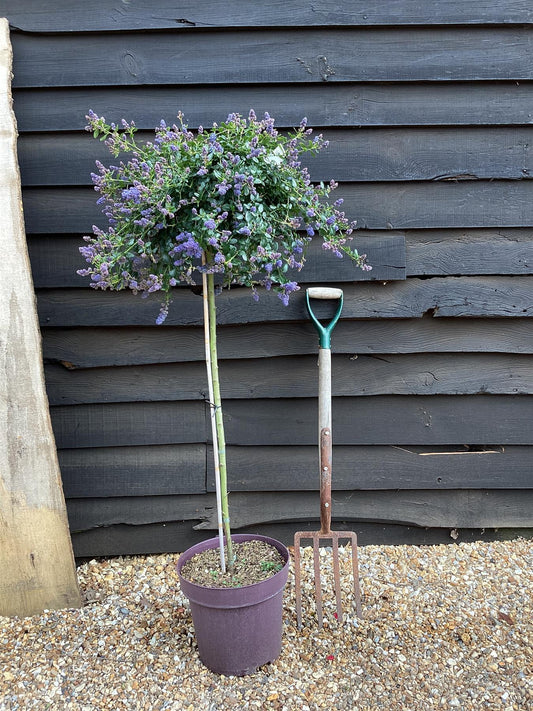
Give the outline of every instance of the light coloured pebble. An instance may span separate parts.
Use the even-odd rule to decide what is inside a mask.
[[[336,621],[331,549],[320,549],[325,627],[316,628],[311,548],[303,549],[303,628],[297,629],[294,602],[294,574],[291,570],[285,596],[283,649],[279,660],[244,678],[217,676],[206,669],[198,659],[188,603],[181,594],[175,568],[178,555],[119,558],[85,563],[77,571],[86,605],[80,610],[51,611],[26,619],[0,617],[0,709],[8,711],[29,710],[225,711],[229,709],[274,709],[278,711],[331,709],[369,711],[386,708],[396,711],[443,709],[520,711],[533,708],[533,543],[522,539],[509,542],[484,542],[428,547],[402,546],[366,546],[359,550],[364,619],[357,619],[352,605],[349,550],[340,550],[344,623]]]

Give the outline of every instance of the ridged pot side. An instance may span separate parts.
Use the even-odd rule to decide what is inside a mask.
[[[219,547],[219,538],[213,538],[195,545],[183,553],[178,560],[177,569],[182,591],[189,600],[201,661],[212,671],[220,674],[241,676],[252,673],[260,666],[275,660],[281,652],[283,591],[287,581],[289,566],[289,552],[282,543],[269,537],[252,534],[236,534],[231,537],[234,543],[256,540],[264,541],[277,549],[285,561],[283,568],[268,579],[254,584],[237,588],[215,588],[198,585],[187,580],[181,575],[182,566],[195,555],[209,549]]]

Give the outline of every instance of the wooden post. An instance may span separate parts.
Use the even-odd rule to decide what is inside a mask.
[[[12,108],[10,89],[12,57],[7,20],[0,18],[0,281],[2,307],[0,313],[0,615],[30,616],[48,609],[81,606],[58,463],[44,383],[40,337],[23,220],[20,181],[16,152],[16,123]]]

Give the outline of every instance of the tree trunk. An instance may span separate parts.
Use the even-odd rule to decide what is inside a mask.
[[[2,290],[2,308],[0,317],[0,615],[30,616],[48,609],[81,606],[59,469],[44,383],[40,336],[23,221],[20,182],[16,151],[16,125],[11,103],[10,86],[12,58],[8,22],[0,17],[0,180],[0,283]]]

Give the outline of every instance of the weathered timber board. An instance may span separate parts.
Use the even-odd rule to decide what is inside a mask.
[[[517,491],[498,490],[422,491],[340,492],[335,494],[332,501],[333,529],[335,519],[354,520],[432,527],[467,528],[533,526],[533,489]],[[261,493],[235,493],[231,498],[232,525],[234,529],[246,526],[275,521],[315,520],[319,518],[316,493],[303,492]],[[217,528],[215,508],[209,508],[206,512],[207,520],[194,528],[211,530]]]
[[[136,405],[125,403],[80,405],[75,408],[66,406],[51,407],[52,423],[58,448],[74,448],[103,447],[168,444],[180,444],[206,442],[206,420],[204,404],[199,402],[140,403]]]
[[[533,414],[533,400],[532,396],[482,395],[389,396],[384,395],[372,397],[349,397],[333,398],[333,439],[335,444],[387,444],[410,445],[461,444],[482,445],[531,444],[533,440],[531,421]],[[315,400],[286,400],[254,400],[252,408],[249,401],[228,400],[224,406],[227,443],[241,445],[258,444],[287,446],[305,444],[314,444],[317,440],[317,408]],[[131,407],[139,407],[144,404],[140,403]]]
[[[357,220],[358,229],[411,229],[442,228],[529,227],[533,222],[533,216],[527,203],[533,199],[533,180],[507,181],[452,180],[442,181],[396,183],[392,182],[379,184],[363,183],[341,184],[336,194],[344,199],[347,214]]]
[[[332,486],[334,491],[350,490],[425,489],[524,489],[533,487],[532,467],[533,451],[531,447],[488,447],[483,451],[472,451],[464,447],[438,446],[415,447],[379,446],[334,446]],[[319,467],[318,446],[312,446],[268,447],[228,447],[227,454],[229,487],[230,491],[290,491],[319,490]],[[208,470],[207,487],[210,492],[216,491],[211,456],[207,455]]]
[[[260,31],[232,30],[223,33],[198,31],[194,33],[171,32],[68,35],[41,35],[13,33],[14,73],[13,86],[20,88],[52,86],[226,83],[253,83],[378,81],[525,80],[533,78],[533,68],[529,59],[533,41],[528,27],[446,27],[445,28],[329,28],[302,30],[277,29]]]
[[[344,292],[343,319],[390,319],[421,318],[425,313],[440,317],[530,317],[533,313],[533,280],[531,276],[499,277],[440,277],[391,282],[384,285],[380,282],[341,284]],[[159,311],[159,298],[145,299],[124,292],[98,292],[80,289],[38,290],[38,308],[40,323],[44,326],[96,326],[149,325],[154,323]],[[249,289],[234,288],[229,291],[224,290],[217,300],[217,323],[224,325],[243,323],[307,320],[304,289],[294,295],[287,307],[283,306],[277,296],[261,289],[259,303],[253,303]],[[203,321],[201,298],[186,288],[177,288],[166,321],[167,325],[200,326]],[[326,314],[327,305],[317,304],[316,311],[319,318]]]
[[[100,498],[96,497],[88,498],[68,498],[68,513],[71,530],[80,531],[96,527],[113,525],[118,523],[132,525],[147,523],[183,520],[194,520],[202,519],[205,515],[205,508],[211,504],[212,500],[211,494],[193,494],[192,495],[164,496],[144,496]]]
[[[350,219],[357,219],[358,229],[389,230],[439,228],[530,227],[533,222],[533,180],[499,181],[464,180],[450,181],[367,183],[341,183],[334,197],[344,199],[343,208]],[[61,234],[90,233],[94,224],[104,228],[107,222],[96,203],[94,191],[90,187],[37,188],[28,187],[22,191],[27,232]]]
[[[525,490],[391,491],[339,492],[334,495],[332,503],[333,519],[401,524],[429,527],[468,528],[533,526],[533,489]],[[70,526],[75,531],[119,524],[137,525],[180,520],[201,520],[195,530],[217,529],[215,497],[211,495],[199,495],[115,498],[109,499],[69,499],[68,506]],[[319,518],[319,507],[316,492],[263,492],[241,493],[235,492],[230,498],[232,528],[236,530],[245,526],[284,521],[310,521]]]
[[[408,276],[464,274],[530,274],[533,269],[533,229],[506,228],[487,230],[406,230],[406,256]]]
[[[42,367],[41,344],[33,287],[26,245],[20,181],[16,152],[17,130],[11,97],[12,56],[7,19],[0,17],[0,230],[2,301],[2,314],[0,320],[0,518],[0,616],[26,617],[40,614],[45,610],[81,607],[55,444],[51,428]]]
[[[222,7],[219,0],[180,2],[178,8],[172,0],[158,0],[147,4],[123,3],[119,9],[113,0],[73,4],[68,0],[55,0],[47,4],[47,12],[42,12],[42,0],[4,0],[2,13],[9,19],[11,27],[28,32],[94,32],[161,29],[181,29],[194,32],[196,28],[266,27],[407,25],[516,23],[523,24],[532,22],[532,9],[527,0],[492,0],[481,3],[465,3],[461,0],[443,0],[427,4],[412,0],[390,3],[369,4],[361,0],[342,5],[336,0],[324,0],[318,5],[302,3],[295,0],[265,4],[247,3],[245,9],[241,0],[226,0]]]
[[[334,398],[333,409],[334,441],[336,445],[370,445],[374,444],[417,445],[461,444],[478,445],[530,445],[533,441],[530,423],[533,416],[533,396],[477,395],[383,396]],[[51,415],[58,448],[65,448],[178,444],[208,441],[211,435],[203,402],[178,402],[93,404],[51,407]],[[224,406],[227,445],[313,445],[317,439],[317,408],[315,399],[253,400],[253,408],[249,400],[227,400]]]
[[[208,532],[194,531],[190,522],[170,522],[139,526],[120,525],[98,528],[80,532],[72,531],[72,543],[77,561],[81,563],[86,559],[92,560],[95,556],[105,556],[156,554],[165,552],[176,553],[176,563],[178,557],[178,553],[186,550],[195,544],[212,537]]]
[[[213,537],[213,532],[192,530],[190,522],[170,522],[137,526],[118,525],[93,529],[81,532],[74,532],[72,537],[75,555],[80,562],[99,556],[138,555],[142,554],[175,553],[182,551],[203,540]],[[533,528],[467,529],[454,529],[454,535],[457,539],[451,537],[449,528],[424,528],[387,524],[335,521],[336,530],[352,530],[356,532],[359,547],[370,545],[426,545],[453,544],[460,542],[502,540],[513,540],[519,537],[531,539],[533,535]],[[253,533],[270,536],[288,545],[292,545],[294,541],[294,533],[298,530],[316,530],[316,522],[300,522],[296,523],[263,524],[240,529],[240,533]]]
[[[531,466],[533,455],[532,447],[487,447],[485,451],[469,451],[463,447],[415,447],[411,448],[388,446],[335,446],[333,490],[446,489],[480,488],[503,489],[519,489],[532,487]],[[190,494],[203,493],[206,489],[206,460],[208,469],[207,490],[215,491],[211,449],[206,453],[206,445],[200,444],[58,450],[65,495],[69,498]],[[282,448],[265,446],[253,447],[227,447],[229,484],[230,491],[271,491],[318,490],[318,447],[309,445]]]
[[[494,318],[488,321],[483,319],[419,319],[360,321],[340,321],[335,328],[333,348],[335,353],[364,354],[447,352],[472,352],[533,353],[533,320]],[[199,361],[205,358],[203,328],[199,327],[160,327],[133,328],[43,328],[43,355],[48,362],[64,363],[67,368],[85,368]],[[281,323],[219,327],[217,345],[220,359],[232,359],[237,354],[243,358],[269,358],[273,356],[296,355],[314,352],[317,346],[317,336],[313,326],[309,323]]]
[[[533,359],[528,355],[478,354],[439,354],[352,356],[339,354],[332,357],[333,396],[342,396],[470,394],[533,394]],[[207,396],[207,380],[205,366],[199,362],[69,370],[62,365],[51,364],[44,367],[48,397],[51,405],[71,405],[95,403],[183,400],[205,400]],[[219,363],[222,399],[301,398],[316,396],[318,388],[317,352],[311,355],[270,358],[266,360],[237,358]]]
[[[166,494],[196,494],[206,492],[206,444],[186,444],[136,447],[113,447],[82,449],[62,449],[58,453],[65,496],[70,498],[92,496],[106,497],[123,496],[154,496]]]
[[[483,541],[512,541],[520,537],[529,540],[533,540],[533,528],[529,527],[509,528],[461,528],[457,529],[443,528],[424,528],[394,524],[367,523],[359,521],[349,521],[335,520],[335,526],[337,530],[352,531],[356,532],[359,548],[369,545],[450,545],[461,543]],[[263,524],[240,529],[239,533],[257,533],[273,537],[290,546],[294,541],[294,533],[299,530],[309,531],[316,530],[316,522],[301,522],[295,523]],[[92,532],[97,533],[100,529],[95,529],[91,532],[87,532],[89,538]],[[303,545],[311,545],[311,541],[304,541]],[[155,528],[155,525],[147,525],[146,529]]]
[[[48,397],[51,405],[66,405],[88,403],[145,402],[187,400],[196,400],[205,401],[207,397],[207,378],[205,365],[199,361],[190,363],[166,364],[113,368],[98,368],[69,370],[61,365],[45,365],[45,374]],[[248,361],[237,361],[236,365],[228,362],[226,378],[243,377],[244,382],[240,385],[235,384],[243,397],[252,385],[246,372],[252,369]],[[257,363],[256,367],[257,375],[263,370],[263,361],[252,361]],[[245,364],[243,370],[238,366],[241,362]],[[227,387],[222,396],[228,397]],[[269,381],[269,376],[264,374],[265,381]]]
[[[519,127],[391,128],[316,129],[329,141],[329,147],[317,155],[302,156],[302,163],[308,167],[313,181],[384,181],[440,180],[461,176],[482,179],[517,179],[533,174],[533,125]],[[88,134],[30,134],[19,138],[18,149],[22,186],[92,185],[90,174],[96,171],[95,159],[106,165],[117,163],[105,145]],[[142,131],[136,135],[140,143],[152,139],[154,134]]]
[[[314,239],[310,246],[303,272],[291,271],[297,281],[304,275],[307,281],[385,281],[405,279],[405,238],[403,234],[382,231],[372,233],[356,234],[352,244],[362,254],[372,255],[372,271],[364,271],[356,267],[349,258],[338,259],[324,253],[320,238]],[[87,288],[88,280],[79,276],[75,271],[88,266],[79,253],[79,247],[84,244],[81,236],[65,237],[50,235],[42,235],[29,238],[28,245],[35,288],[72,287]]]
[[[521,125],[530,123],[533,98],[533,84],[511,82],[395,84],[368,84],[352,82],[345,85],[324,82],[317,85],[285,85],[177,86],[104,87],[21,89],[15,91],[15,109],[20,132],[81,131],[87,123],[84,117],[91,108],[98,114],[118,123],[123,118],[135,120],[139,128],[152,130],[163,117],[170,125],[175,121],[178,110],[182,110],[191,128],[223,121],[231,111],[247,115],[252,106],[260,117],[267,110],[275,118],[277,127],[293,127],[298,125],[303,116],[307,116],[311,126],[424,126]]]

